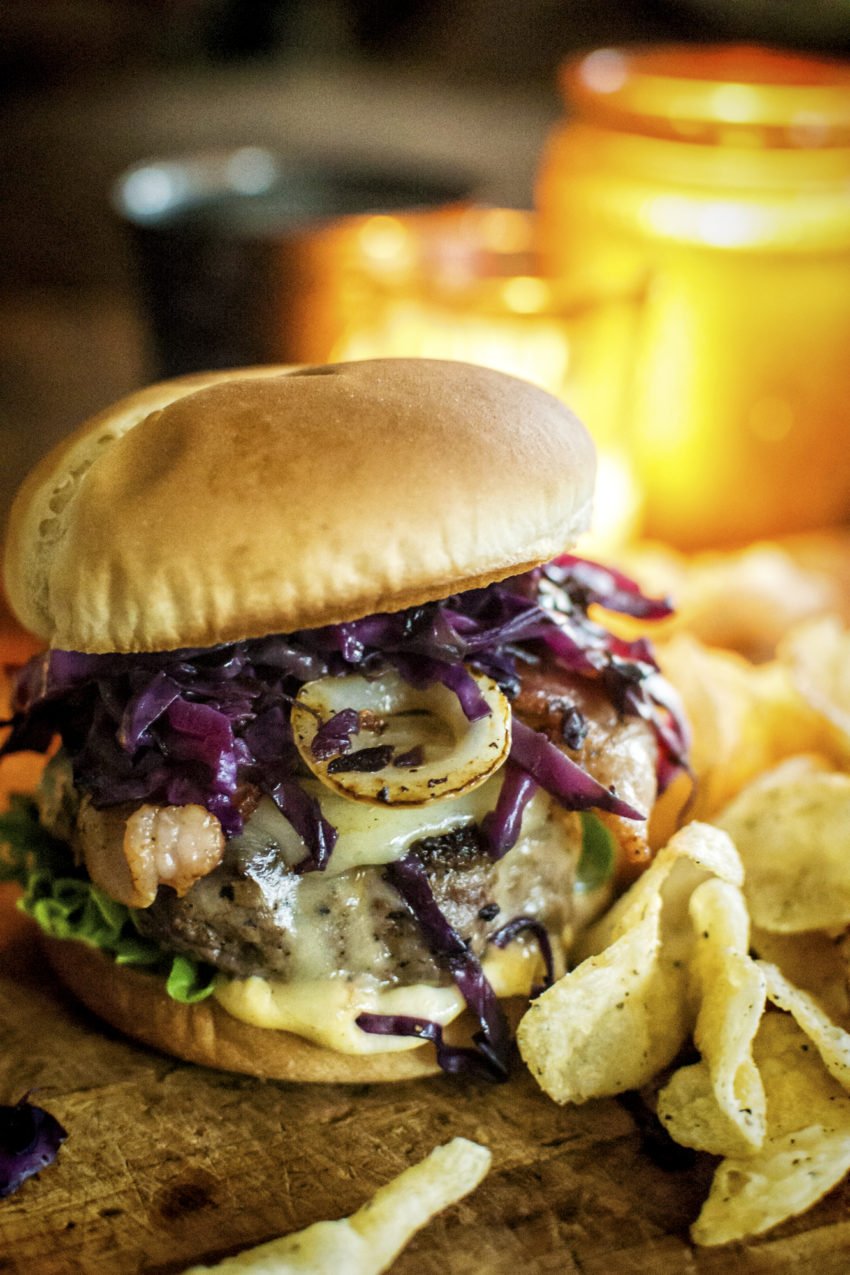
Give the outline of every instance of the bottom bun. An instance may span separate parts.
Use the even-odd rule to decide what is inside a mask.
[[[227,1013],[212,997],[192,1005],[181,1004],[166,995],[163,979],[134,967],[116,964],[107,954],[82,942],[43,938],[48,961],[60,979],[86,1007],[121,1032],[163,1052],[196,1064],[272,1079],[303,1082],[348,1083],[388,1082],[418,1078],[440,1073],[433,1046],[427,1043],[412,1050],[362,1055],[348,1055],[329,1050],[288,1032],[263,1029],[244,1023]]]

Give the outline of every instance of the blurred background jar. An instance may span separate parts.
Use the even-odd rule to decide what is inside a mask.
[[[751,47],[690,47],[597,51],[564,67],[561,82],[572,117],[549,137],[536,189],[546,270],[594,293],[619,288],[646,289],[636,346],[624,439],[644,495],[644,531],[689,549],[840,522],[850,513],[850,399],[845,386],[850,336],[850,64]]]
[[[423,214],[378,215],[350,225],[331,225],[309,238],[312,277],[334,279],[334,286],[313,292],[312,312],[321,318],[314,333],[339,332],[331,348],[320,349],[315,340],[301,346],[305,359],[360,359],[380,357],[419,357],[468,361],[527,379],[566,401],[589,426],[598,450],[593,533],[594,552],[611,549],[633,536],[641,526],[641,497],[623,441],[643,292],[639,282],[616,281],[586,289],[579,280],[550,277],[541,270],[537,216],[531,211],[512,208],[476,206],[448,208]],[[487,439],[482,436],[482,474],[486,475]],[[336,260],[336,272],[321,263]]]

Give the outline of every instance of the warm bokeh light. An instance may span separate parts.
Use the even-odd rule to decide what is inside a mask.
[[[596,535],[610,545],[641,532],[690,550],[841,523],[850,515],[850,398],[842,391],[850,332],[850,65],[753,48],[691,48],[598,51],[568,67],[564,78],[573,114],[553,135],[541,163],[537,212],[458,205],[435,210],[345,218],[305,237],[292,280],[300,302],[285,316],[300,361],[408,355],[469,360],[525,377],[565,399],[589,426],[600,455]]]
[[[646,530],[683,547],[700,547],[841,522],[850,514],[850,400],[843,389],[850,334],[850,66],[817,58],[753,48],[690,48],[627,51],[599,50],[564,71],[572,118],[551,137],[538,187],[544,245],[551,273],[573,279],[579,274],[592,291],[643,281],[646,289],[623,439],[645,491]]]
[[[586,421],[597,443],[599,461],[593,546],[601,552],[621,543],[637,531],[641,504],[621,438],[620,422],[640,297],[636,292],[598,297],[578,292],[566,281],[554,281],[539,275],[535,250],[536,218],[531,214],[512,209],[484,208],[448,212],[424,222],[402,217],[373,217],[359,229],[360,259],[350,265],[349,310],[343,330],[328,354],[333,359],[409,356],[466,360],[528,379],[565,400]]]

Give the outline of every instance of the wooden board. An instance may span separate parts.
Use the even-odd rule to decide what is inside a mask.
[[[0,1204],[0,1272],[4,1275],[169,1275],[325,1218],[343,1216],[358,1207],[377,1187],[439,1143],[460,1134],[487,1144],[494,1153],[494,1168],[476,1193],[432,1223],[415,1239],[393,1268],[397,1275],[533,1275],[556,1271],[561,1275],[684,1275],[817,1269],[818,1275],[845,1274],[850,1258],[850,1187],[840,1187],[805,1218],[787,1223],[763,1240],[714,1250],[695,1250],[686,1233],[707,1189],[714,1162],[684,1153],[670,1155],[648,1127],[645,1108],[635,1096],[561,1110],[541,1093],[519,1063],[515,1078],[505,1085],[439,1079],[392,1086],[302,1086],[268,1083],[191,1067],[132,1044],[103,1026],[54,985],[28,923],[13,911],[9,889],[0,890],[0,1102],[14,1102],[26,1091],[63,1121],[69,1135],[56,1163]]]

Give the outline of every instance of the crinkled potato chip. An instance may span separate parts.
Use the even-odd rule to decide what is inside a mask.
[[[658,1096],[658,1116],[670,1135],[681,1144],[720,1155],[744,1155],[758,1149],[765,1135],[765,1099],[762,1083],[752,1056],[752,1045],[765,1007],[766,977],[748,955],[749,921],[739,888],[716,878],[700,884],[691,897],[690,913],[696,937],[690,968],[693,991],[699,1007],[693,1039],[702,1057],[701,1062],[678,1070]]]
[[[517,1039],[522,1057],[546,1093],[559,1103],[579,1102],[636,1088],[648,1082],[676,1055],[693,1023],[687,992],[687,956],[694,943],[686,909],[692,890],[711,873],[741,885],[741,864],[728,837],[708,825],[692,824],[679,832],[600,924],[588,932],[595,951],[533,1003],[519,1025]]]
[[[518,1026],[517,1041],[522,1057],[544,1091],[558,1103],[577,1103],[641,1086],[674,1055],[685,1035],[677,987],[670,988],[659,969],[661,898],[659,893],[646,901],[642,916],[604,951],[585,960],[577,969],[559,980],[532,1004]]]
[[[618,565],[636,578],[650,595],[670,594],[676,601],[676,613],[663,629],[686,630],[708,644],[741,652],[760,662],[771,657],[777,644],[792,626],[812,616],[841,610],[847,596],[840,574],[846,571],[846,547],[837,552],[833,536],[821,545],[796,543],[794,552],[774,543],[757,543],[735,551],[713,551],[686,556],[663,544],[641,543],[618,553]]]
[[[832,930],[850,926],[850,854],[847,849],[850,826],[850,776],[837,773],[801,773],[789,778],[787,771],[778,778],[766,776],[739,794],[717,817],[717,825],[726,830],[736,844],[746,871],[745,893],[753,923],[764,930],[788,933],[806,930]]]
[[[845,764],[850,760],[850,632],[836,615],[825,615],[796,626],[780,645],[779,657],[789,670],[791,680],[797,692],[824,720],[828,737],[840,761]]]
[[[694,797],[687,811],[687,818],[704,819],[712,816],[754,778],[786,756],[822,747],[824,732],[822,720],[797,692],[785,667],[775,662],[757,667],[732,652],[708,648],[689,636],[681,633],[658,651],[661,668],[680,694],[694,734],[690,760],[696,783]]]
[[[193,1266],[185,1275],[298,1275],[378,1275],[389,1267],[403,1247],[434,1216],[472,1191],[486,1175],[492,1161],[489,1149],[463,1138],[457,1138],[435,1149],[424,1160],[406,1170],[381,1189],[350,1218],[317,1223],[300,1232],[277,1239],[248,1250],[213,1267]]]
[[[666,941],[691,948],[691,930],[688,914],[689,901],[693,890],[708,876],[714,876],[740,887],[744,880],[742,863],[734,845],[726,834],[710,824],[693,822],[678,831],[666,846],[659,851],[647,869],[599,921],[584,934],[579,947],[579,955],[594,954],[630,928],[642,910],[646,899],[660,892],[665,896],[664,924]]]
[[[847,985],[848,969],[848,957],[844,950],[845,938],[818,931],[804,931],[793,934],[778,934],[752,926],[750,941],[752,949],[756,956],[774,965],[794,986],[808,992],[833,1022],[850,1029],[850,998]]]
[[[751,1156],[723,1159],[715,1174],[710,1193],[690,1233],[695,1243],[702,1245],[719,1245],[761,1233],[812,1206],[850,1170],[850,1098],[825,1069],[819,1055],[789,1014],[771,1013],[764,1017],[756,1039],[754,1055],[764,1083],[767,1101],[767,1134],[761,1150]]]
[[[850,1091],[850,1034],[832,1021],[808,993],[797,987],[786,978],[777,967],[762,960],[759,965],[766,979],[768,997],[772,1003],[792,1016],[799,1027],[811,1040],[830,1074],[846,1091]]]

